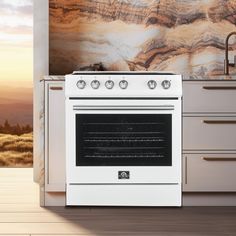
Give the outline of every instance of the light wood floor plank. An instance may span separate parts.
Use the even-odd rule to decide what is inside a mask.
[[[2,235],[4,234],[0,234],[2,236],[30,236],[29,234],[25,235],[27,234],[22,235],[24,234],[13,234],[15,235],[10,234],[4,235],[6,234]]]
[[[18,204],[14,203],[8,204],[3,203],[1,204],[0,202],[0,211],[1,213],[18,212],[42,212],[46,211],[42,208],[38,206],[34,203],[27,204],[23,203],[25,204]]]
[[[232,223],[236,220],[235,211],[236,209],[232,209],[226,210],[218,208],[218,212],[211,209],[205,210],[201,207],[202,213],[191,208],[179,209],[176,211],[172,209],[156,209],[156,212],[153,212],[149,209],[142,209],[136,208],[128,212],[126,209],[110,209],[110,211],[102,208],[96,210],[88,208],[79,208],[69,209],[61,207],[60,208],[48,209],[42,208],[37,211],[37,209],[33,212],[29,212],[27,208],[24,210],[17,212],[6,212],[0,213],[0,222],[4,223],[11,222],[26,222],[24,223],[31,222],[44,223],[51,222],[55,223],[64,222],[78,222],[87,220],[91,222],[96,221],[106,221],[108,222],[113,221],[122,222],[129,221],[131,222],[135,220],[139,221],[148,222],[155,221],[158,223],[167,221],[171,223],[178,222],[181,224],[184,220],[189,223],[196,221],[204,224],[207,219],[214,216],[214,220],[217,222],[223,222]]]
[[[152,233],[127,233],[121,233],[123,234],[117,233],[99,233],[101,234],[93,233],[92,233],[88,235],[91,236],[210,236],[231,236],[233,235],[223,234],[211,234],[213,235],[207,234],[202,234],[204,233],[198,234],[200,233],[178,232],[169,233],[163,232],[154,232]],[[60,235],[53,234],[45,235],[48,236],[82,236],[87,235],[89,234],[68,234],[64,235],[58,234]],[[31,235],[34,236],[46,236],[44,235]]]
[[[71,223],[16,223],[12,222],[14,223],[0,223],[0,234],[10,234],[8,233],[15,234],[25,234],[27,233],[32,235],[33,234],[74,234],[78,233],[83,234],[90,234],[91,232],[82,226]]]
[[[131,217],[124,217],[120,219],[115,216],[111,217],[104,217],[100,218],[92,217],[89,218],[85,217],[78,220],[71,219],[67,222],[63,223],[62,222],[56,223],[40,223],[36,222],[28,223],[17,223],[13,221],[12,223],[0,223],[0,233],[19,233],[26,234],[24,233],[35,234],[64,234],[75,233],[90,234],[96,232],[98,235],[103,234],[121,233],[119,234],[138,233],[144,232],[142,234],[157,232],[170,232],[168,233],[181,232],[203,233],[214,234],[220,233],[223,235],[228,232],[236,232],[235,218],[225,220],[225,222],[221,219],[214,219],[214,221],[210,220],[209,216],[204,217],[201,219],[190,219],[182,217],[179,219],[174,217],[164,218],[135,216]]]
[[[39,189],[37,184],[33,182],[33,169],[31,168],[0,168],[0,211],[1,213],[3,210],[2,205],[5,204],[9,205],[10,204],[19,205],[23,204],[25,205],[30,204],[34,204],[35,206],[39,205]]]

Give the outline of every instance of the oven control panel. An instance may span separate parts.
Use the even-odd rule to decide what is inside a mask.
[[[128,74],[113,74],[105,73],[107,74],[94,73],[82,74],[76,74],[66,75],[66,96],[73,97],[165,97],[182,96],[182,79],[181,75],[175,75],[163,74],[161,75],[153,73],[139,74],[140,73]]]

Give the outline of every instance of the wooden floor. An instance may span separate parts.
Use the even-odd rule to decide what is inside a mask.
[[[203,236],[208,235],[221,236],[226,235],[231,236],[236,235],[236,207],[200,207],[168,208],[90,208],[66,208],[62,207],[40,208],[38,196],[38,186],[32,182],[32,169],[0,169],[0,235],[8,236],[23,235],[45,236],[56,235],[60,236],[69,235],[96,235],[100,236],[105,235],[114,235],[161,236],[194,236],[199,235]]]

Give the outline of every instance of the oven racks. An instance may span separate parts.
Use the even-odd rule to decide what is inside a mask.
[[[94,142],[101,142],[99,143],[106,142],[164,142],[165,140],[164,138],[148,137],[132,137],[121,137],[117,138],[113,137],[107,138],[109,137],[100,137],[94,138],[94,137],[92,138],[85,138],[84,141],[87,142],[93,143]]]
[[[134,154],[126,153],[128,154],[106,154],[98,153],[100,154],[86,155],[85,154],[85,158],[163,158],[166,156],[162,154],[150,154],[146,153]]]

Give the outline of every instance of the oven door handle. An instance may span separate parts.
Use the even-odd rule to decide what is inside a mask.
[[[166,110],[174,110],[175,107],[172,105],[167,105],[149,106],[92,106],[74,105],[73,108],[73,110],[77,111],[80,110]]]

